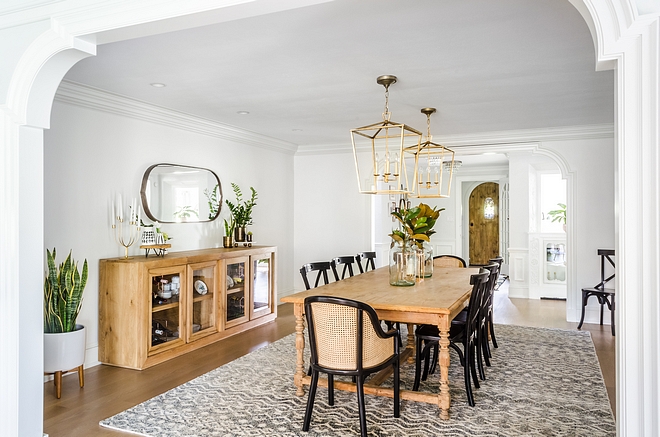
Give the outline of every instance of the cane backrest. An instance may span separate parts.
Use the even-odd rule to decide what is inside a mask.
[[[434,256],[433,263],[434,267],[467,267],[466,262],[461,258],[457,256],[453,255],[440,255]]]

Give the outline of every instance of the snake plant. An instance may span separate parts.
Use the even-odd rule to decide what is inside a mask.
[[[56,252],[55,247],[51,253],[47,248],[47,260],[48,270],[44,285],[44,333],[55,333],[70,332],[75,330],[76,322],[82,303],[82,297],[88,276],[88,265],[85,259],[81,274],[78,270],[77,264],[73,259],[70,252],[65,261],[57,267],[56,262]]]

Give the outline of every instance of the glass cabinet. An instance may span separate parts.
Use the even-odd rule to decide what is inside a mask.
[[[216,332],[218,328],[216,319],[217,311],[217,277],[218,263],[214,261],[210,262],[194,264],[188,265],[188,274],[191,279],[189,289],[192,304],[188,311],[188,318],[191,322],[188,328],[188,338],[194,339],[200,337]]]
[[[252,292],[252,305],[250,319],[254,319],[263,315],[270,314],[272,306],[271,294],[272,274],[272,260],[273,254],[269,253],[262,256],[252,256],[251,274],[252,280],[252,284],[251,288]]]
[[[562,284],[566,282],[566,244],[562,241],[546,241],[545,245],[544,282],[549,284],[562,283]]]
[[[249,257],[240,257],[226,261],[226,272],[225,279],[226,283],[225,304],[225,328],[237,325],[249,319],[249,314],[246,309],[246,302],[249,302],[249,287],[246,280],[249,276],[248,272],[249,268]]]
[[[164,269],[153,269],[149,271],[151,314],[150,322],[151,328],[149,351],[159,350],[165,348],[169,345],[183,343],[184,339],[180,326],[183,317],[181,299],[181,286],[185,284],[185,270],[182,266]]]

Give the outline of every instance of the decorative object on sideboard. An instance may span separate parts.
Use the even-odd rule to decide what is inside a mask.
[[[234,223],[232,218],[229,222],[226,218],[224,221],[224,231],[225,233],[223,237],[223,247],[225,248],[229,248],[233,247],[233,237]]]
[[[236,199],[235,203],[228,200],[225,201],[231,212],[231,222],[233,226],[234,234],[234,247],[238,247],[238,243],[244,243],[246,236],[246,227],[252,224],[252,211],[254,206],[256,206],[257,194],[256,190],[250,186],[251,196],[249,200],[243,200],[243,194],[239,186],[235,183],[231,183]]]
[[[380,122],[357,128],[351,130],[352,141],[359,192],[367,194],[412,194],[414,189],[404,161],[404,148],[418,155],[422,137],[422,133],[405,124],[390,121],[391,114],[389,110],[389,87],[397,81],[397,77],[392,75],[378,76],[376,82],[385,87],[385,108]],[[417,171],[415,167],[413,174]]]
[[[83,292],[88,278],[88,267],[87,260],[84,261],[81,274],[70,252],[63,264],[56,266],[56,249],[51,252],[47,249],[47,260],[48,270],[44,284],[44,374],[54,374],[57,399],[61,398],[62,375],[72,371],[78,371],[80,388],[84,387],[84,371],[83,367],[86,347],[86,333],[84,325],[76,324],[76,320],[81,308]]]
[[[166,232],[161,232],[160,223],[156,222],[148,225],[140,220],[140,225],[143,229],[143,230],[140,248],[145,250],[145,257],[148,257],[151,250],[157,256],[162,256],[166,255],[168,250],[172,246],[167,242],[172,238]]]
[[[116,205],[113,201],[111,209],[111,220],[115,241],[123,247],[125,251],[123,259],[128,259],[128,249],[137,241],[140,231],[141,212],[136,199],[132,199],[126,215],[124,213],[124,207],[121,194],[117,194]]]
[[[223,199],[222,188],[218,176],[211,170],[204,168],[172,164],[163,163],[150,166],[145,172],[142,181],[140,192],[141,199],[145,214],[150,220],[162,223],[177,223],[206,222],[214,220],[219,216]],[[202,193],[206,196],[207,202],[199,201]]]

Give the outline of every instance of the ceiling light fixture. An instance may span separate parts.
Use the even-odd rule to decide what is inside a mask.
[[[392,75],[385,75],[377,77],[377,83],[385,87],[385,109],[382,115],[383,121],[362,127],[351,129],[351,133],[359,192],[369,194],[411,194],[415,191],[409,180],[404,162],[404,149],[419,151],[422,133],[407,125],[390,121],[389,100],[389,86],[397,82],[397,77]]]
[[[249,111],[241,110],[242,111],[237,111],[237,114],[242,115],[249,115],[250,113]]]
[[[426,140],[422,143],[417,151],[413,148],[406,148],[405,153],[414,156],[415,166],[414,193],[412,197],[421,198],[445,198],[449,197],[451,188],[451,181],[453,174],[454,152],[446,147],[432,142],[432,137],[430,129],[430,118],[432,114],[436,112],[436,108],[422,108],[420,112],[427,116],[427,135]],[[447,179],[447,183],[443,185],[443,173],[440,169],[440,165],[451,154],[451,160],[446,162],[452,163],[452,169]]]
[[[151,83],[150,85],[153,87],[158,88],[162,88],[166,87],[166,84],[160,83]]]
[[[443,164],[443,169],[446,171],[450,172],[457,171],[462,165],[462,161],[458,160],[455,160],[451,161],[444,161]]]

